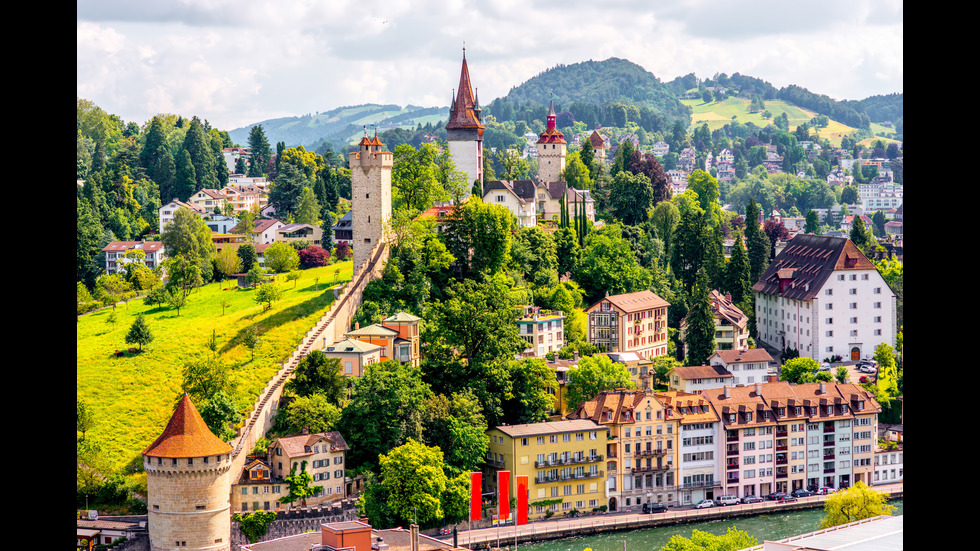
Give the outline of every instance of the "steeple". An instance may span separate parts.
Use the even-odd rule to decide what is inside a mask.
[[[477,129],[481,135],[484,127],[479,118],[479,110],[472,88],[464,49],[459,85],[455,93],[454,103],[451,109],[447,129]]]

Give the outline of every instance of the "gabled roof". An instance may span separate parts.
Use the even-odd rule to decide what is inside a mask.
[[[710,365],[705,366],[676,366],[670,370],[683,380],[713,378],[734,378],[734,375],[722,366]]]
[[[544,422],[514,425],[504,425],[492,427],[512,437],[518,437],[551,434],[557,434],[569,432],[608,430],[606,427],[599,426],[593,421],[586,419],[570,420],[563,421]]]
[[[385,337],[393,337],[398,335],[398,331],[383,326],[379,324],[373,324],[353,330],[346,333],[345,336],[350,337],[374,336]]]
[[[415,316],[405,312],[401,311],[383,320],[385,322],[416,322],[421,320],[421,318]]]
[[[753,286],[753,291],[793,300],[808,301],[817,295],[834,271],[845,270],[877,270],[874,265],[848,238],[797,234],[772,262],[765,272]]]
[[[373,352],[382,349],[382,346],[373,344],[355,339],[348,338],[333,344],[324,348],[322,352],[329,353],[358,353],[360,354]]]
[[[175,458],[204,457],[224,454],[232,452],[232,447],[218,438],[210,430],[187,394],[185,393],[179,402],[163,433],[149,446],[142,453],[147,456],[154,457]]]
[[[635,419],[632,413],[636,408],[647,396],[646,391],[629,389],[614,389],[600,392],[594,399],[583,402],[567,417],[571,419],[588,419],[599,424],[611,424],[634,423]]]
[[[274,445],[282,448],[284,454],[288,457],[292,458],[312,454],[312,446],[326,444],[330,446],[330,451],[334,452],[341,451],[348,451],[349,447],[343,437],[338,431],[309,434],[302,434],[279,438]]]
[[[103,248],[102,251],[107,252],[119,252],[123,253],[134,250],[139,250],[153,252],[163,248],[163,243],[160,241],[113,241]]]
[[[598,132],[594,130],[592,134],[589,136],[589,140],[593,148],[594,149],[598,149],[605,148],[604,140]]]
[[[682,424],[711,423],[719,421],[719,417],[708,400],[699,394],[694,394],[681,391],[669,391],[667,392],[657,392],[652,395],[658,399],[667,411],[666,418],[678,420]]]
[[[745,350],[716,350],[711,357],[717,356],[726,364],[741,363],[770,362],[774,360],[769,353],[763,348],[756,348]]]

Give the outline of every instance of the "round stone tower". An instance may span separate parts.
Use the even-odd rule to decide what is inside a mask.
[[[177,549],[219,551],[230,550],[230,476],[232,447],[212,434],[186,393],[178,404],[162,435],[142,452],[147,481],[148,528],[151,551],[159,551]]]

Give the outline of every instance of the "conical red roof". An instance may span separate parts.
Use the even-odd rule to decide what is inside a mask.
[[[143,451],[143,455],[155,457],[181,458],[190,457],[203,457],[230,453],[232,448],[213,434],[208,427],[187,394],[184,394],[162,434],[148,447]]]
[[[462,63],[461,73],[459,86],[456,98],[450,113],[447,129],[462,129],[475,128],[483,130],[484,126],[477,117],[474,111],[476,105],[475,98],[471,84],[468,70],[468,66],[464,55]]]

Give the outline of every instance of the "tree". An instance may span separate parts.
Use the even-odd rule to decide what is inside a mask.
[[[749,258],[750,270],[750,281],[754,283],[759,279],[769,265],[770,245],[768,238],[761,229],[759,224],[760,210],[753,198],[746,209],[745,228],[746,246]]]
[[[438,448],[432,448],[410,438],[406,443],[379,457],[381,479],[388,489],[388,505],[396,516],[407,522],[411,520],[420,524],[426,524],[441,520],[445,514],[442,504],[442,498],[448,484],[445,468],[443,454]]]
[[[876,243],[871,233],[867,228],[861,215],[854,215],[852,227],[849,236],[851,242],[867,255]]]
[[[742,241],[742,235],[738,234],[732,248],[730,259],[727,265],[726,278],[726,289],[731,295],[734,304],[740,304],[746,299],[750,300],[753,298],[752,293],[752,284],[749,280],[750,274],[750,269],[748,257]]]
[[[393,152],[392,183],[392,204],[393,210],[405,209],[416,214],[430,208],[434,201],[445,201],[450,197],[439,181],[439,169],[437,165],[438,150],[432,143],[423,143],[417,150],[409,144],[403,144],[396,146]]]
[[[228,366],[214,358],[209,357],[203,360],[197,360],[186,363],[182,371],[183,388],[195,401],[202,402],[209,400],[219,391],[224,391],[230,388],[230,370]]]
[[[137,318],[131,326],[125,340],[129,344],[139,344],[139,350],[142,351],[143,346],[152,342],[154,338],[146,322],[143,314],[139,314]]]
[[[686,365],[698,366],[706,364],[708,359],[715,350],[715,324],[706,274],[704,268],[698,272],[695,285],[690,296],[685,335],[685,345],[687,361]]]
[[[512,237],[513,214],[503,206],[485,203],[479,198],[474,197],[462,205],[458,205],[449,216],[442,237],[447,250],[456,259],[459,280],[481,273],[492,274],[501,270],[507,265]]]
[[[273,303],[281,299],[283,294],[282,288],[276,282],[271,282],[259,285],[255,291],[254,300],[259,303],[266,303],[265,310],[271,309]]]
[[[239,414],[237,405],[234,399],[223,390],[218,390],[198,408],[202,418],[214,435],[227,442],[235,438],[235,432],[229,425],[238,420]]]
[[[295,269],[299,264],[299,255],[294,247],[287,243],[279,241],[268,246],[265,252],[265,262],[266,266],[275,272],[280,273]]]
[[[581,250],[573,275],[586,294],[588,301],[594,302],[607,293],[618,294],[634,292],[649,289],[652,281],[650,272],[639,264],[629,242],[622,237],[618,225],[610,225],[590,235],[586,244]]]
[[[204,189],[214,189],[219,188],[214,157],[211,145],[211,141],[206,132],[200,120],[195,115],[192,119],[183,143],[183,150],[187,152],[194,167],[196,178],[196,184],[191,193]]]
[[[829,496],[824,503],[825,515],[820,524],[821,529],[827,528],[881,515],[890,515],[895,508],[887,504],[888,495],[868,487],[863,481],[859,481],[847,489],[840,490]]]
[[[568,372],[568,381],[566,385],[566,402],[569,410],[574,410],[583,402],[593,399],[602,391],[611,389],[620,388],[633,389],[635,385],[628,370],[624,364],[614,362],[604,353],[580,358],[578,366],[571,368]]]
[[[166,224],[161,235],[161,240],[167,252],[167,256],[171,258],[179,256],[198,266],[202,282],[212,281],[213,275],[213,261],[215,248],[212,238],[212,232],[203,219],[188,208],[178,208],[174,214],[174,218]],[[173,274],[168,271],[172,280]]]
[[[757,539],[745,532],[730,526],[725,535],[716,535],[709,532],[694,529],[690,539],[677,535],[673,535],[665,546],[661,547],[659,551],[736,551],[757,545]]]
[[[636,225],[646,221],[648,217],[648,211],[654,204],[654,197],[650,179],[644,174],[634,174],[628,171],[622,171],[614,176],[610,188],[610,204],[618,219],[627,225]]]
[[[814,378],[818,372],[820,365],[817,361],[806,357],[797,357],[785,361],[780,369],[780,380],[796,384],[811,382],[815,380]]]
[[[283,477],[288,486],[288,495],[278,500],[285,504],[291,504],[300,499],[304,507],[306,504],[306,498],[313,495],[316,490],[312,483],[313,479],[312,475],[306,471],[307,460],[300,463],[301,471],[297,475],[296,471],[297,463],[293,464],[290,470],[290,475]]]
[[[340,359],[327,357],[322,350],[312,350],[300,360],[296,367],[295,376],[285,383],[285,390],[298,396],[309,396],[313,394],[321,394],[327,398],[329,402],[335,405],[340,405],[341,401],[346,395],[346,378],[343,374]]]
[[[329,262],[330,254],[328,250],[316,245],[312,245],[305,249],[298,251],[300,266],[305,269],[324,266],[328,266]]]
[[[544,360],[531,358],[517,360],[511,360],[508,365],[509,375],[511,382],[511,397],[503,402],[504,420],[509,425],[542,422],[548,420],[549,413],[560,407],[555,402],[554,395],[549,392],[557,389],[558,385],[556,378],[555,371],[548,367]]]
[[[806,215],[805,230],[804,228],[805,233],[811,234],[818,235],[820,225],[819,224],[819,217],[816,211],[808,210]]]
[[[456,472],[468,472],[478,469],[486,456],[489,445],[489,437],[485,434],[488,427],[478,398],[467,388],[448,397],[442,394],[432,396],[427,403],[425,410],[423,441],[426,445],[433,446],[445,450],[447,469]]]
[[[282,426],[277,426],[277,430],[286,433],[299,433],[305,428],[311,433],[334,431],[341,416],[341,409],[324,394],[320,393],[313,393],[308,395],[301,396],[290,401],[284,412]]]
[[[242,270],[243,262],[237,251],[232,246],[227,246],[215,255],[215,261],[219,272],[226,278],[238,273]]]
[[[232,520],[238,523],[242,534],[252,543],[259,541],[267,532],[268,524],[277,519],[277,513],[272,511],[259,511],[243,514],[237,513],[234,514]]]
[[[376,464],[379,456],[404,443],[410,438],[422,440],[422,422],[426,405],[432,392],[428,385],[423,382],[420,369],[410,363],[402,364],[394,359],[369,365],[363,374],[354,383],[352,398],[342,410],[341,420],[337,427],[347,442],[357,442],[358,446],[351,449],[348,455],[349,468]]]
[[[257,252],[253,243],[247,242],[237,248],[237,253],[241,261],[241,265],[239,269],[243,272],[247,273],[252,270],[257,261]]]
[[[249,132],[248,142],[250,153],[250,159],[248,172],[248,176],[253,177],[259,177],[264,175],[267,164],[271,157],[271,148],[261,124],[252,127]]]
[[[249,325],[244,331],[242,337],[242,342],[251,353],[251,360],[254,361],[254,351],[259,341],[256,325]]]
[[[86,433],[94,426],[94,417],[86,402],[77,399],[76,406],[76,431],[82,433],[82,440],[84,440]]]
[[[308,224],[316,226],[320,226],[320,206],[311,187],[304,187],[300,194],[299,203],[294,218],[294,223],[304,224]]]

